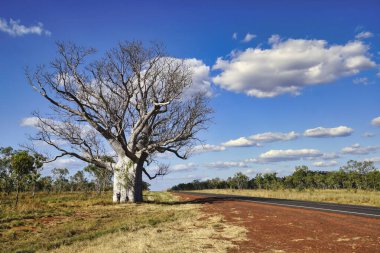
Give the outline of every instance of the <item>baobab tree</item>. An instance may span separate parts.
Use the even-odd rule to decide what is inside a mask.
[[[55,148],[59,153],[46,162],[53,161],[60,157],[71,156],[104,169],[112,170],[114,174],[113,201],[116,202],[119,195],[121,201],[139,202],[143,200],[142,193],[142,176],[143,172],[150,180],[167,173],[168,165],[159,165],[154,174],[150,174],[147,167],[154,159],[156,154],[169,152],[182,159],[186,159],[197,141],[197,133],[205,129],[210,118],[211,109],[208,104],[208,96],[203,92],[188,92],[192,87],[192,71],[185,61],[167,56],[161,46],[156,44],[146,48],[141,42],[124,42],[105,53],[102,58],[95,60],[94,49],[81,47],[71,43],[58,43],[58,57],[51,62],[49,67],[39,66],[33,71],[26,71],[30,85],[52,104],[52,113],[49,117],[34,113],[38,132],[32,139],[44,142]],[[110,154],[115,154],[113,159],[109,159]]]

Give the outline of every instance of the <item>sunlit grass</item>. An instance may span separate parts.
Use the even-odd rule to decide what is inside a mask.
[[[91,192],[89,193],[72,193],[52,194],[40,193],[33,199],[27,194],[22,194],[18,209],[13,208],[13,196],[2,195],[1,199],[0,214],[0,238],[1,252],[31,252],[57,249],[57,252],[125,252],[128,247],[128,252],[181,252],[201,252],[204,245],[211,247],[213,252],[225,252],[228,247],[233,247],[232,242],[220,238],[229,238],[222,234],[227,231],[232,236],[231,240],[244,239],[245,229],[222,223],[222,217],[216,216],[206,216],[199,211],[200,204],[178,204],[176,197],[167,192],[144,192],[144,198],[147,202],[140,204],[112,204],[111,199],[111,192],[101,196]],[[222,231],[214,229],[214,224],[220,224],[226,228]],[[202,221],[198,221],[202,217]]]
[[[344,190],[329,190],[331,189],[323,190],[318,189],[314,190],[306,190],[302,191],[294,190],[246,190],[224,189],[210,189],[198,191],[201,192],[206,192],[220,194],[229,194],[238,195],[259,197],[274,198],[286,199],[303,200],[324,202],[328,202],[344,204],[365,205],[376,206],[380,206],[380,192],[376,191],[368,191],[358,190],[354,191]]]

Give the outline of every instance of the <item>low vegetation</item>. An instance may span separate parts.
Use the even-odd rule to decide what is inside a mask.
[[[172,190],[190,190],[213,189],[264,189],[268,190],[287,189],[295,189],[299,190],[312,189],[338,189],[361,190],[380,190],[380,171],[375,167],[373,162],[369,161],[357,162],[359,161],[350,160],[338,170],[330,171],[315,171],[311,170],[306,166],[296,166],[293,174],[283,177],[277,176],[277,173],[267,173],[263,174],[259,173],[251,179],[247,176],[240,172],[236,173],[234,177],[230,177],[226,180],[218,178],[203,181],[195,180],[189,183],[182,183],[172,187]]]
[[[312,171],[306,166],[297,166],[291,175],[283,177],[278,177],[276,173],[257,174],[252,179],[240,172],[225,180],[218,178],[203,181],[195,180],[189,183],[183,183],[172,187],[171,190],[176,191],[187,191],[191,190],[225,194],[231,194],[261,197],[278,198],[303,200],[329,202],[349,204],[367,205],[380,206],[380,171],[374,166],[373,162],[367,161],[361,162],[350,160],[338,170],[332,171]]]
[[[17,209],[14,208],[13,203],[7,195],[2,195],[0,213],[0,238],[1,252],[28,252],[57,250],[57,252],[123,252],[127,247],[129,252],[157,252],[156,248],[161,252],[200,252],[207,248],[215,252],[225,252],[227,248],[234,247],[232,241],[244,238],[245,229],[223,223],[223,217],[206,215],[199,211],[200,205],[179,203],[173,195],[163,192],[145,192],[145,198],[147,202],[140,204],[113,204],[110,200],[110,193],[99,195],[94,192],[66,192],[58,194],[38,193],[33,199],[30,194],[20,193],[20,203]]]
[[[355,190],[357,191],[340,189],[336,190],[326,189],[327,190],[319,189],[313,189],[305,190],[301,191],[292,189],[270,190],[246,189],[208,189],[204,190],[199,190],[195,192],[199,192],[221,194],[227,194],[247,196],[258,197],[273,198],[286,199],[303,200],[310,201],[327,202],[343,204],[365,205],[376,206],[380,206],[380,196],[379,192],[375,191]]]

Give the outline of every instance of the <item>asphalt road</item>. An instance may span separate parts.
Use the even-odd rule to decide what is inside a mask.
[[[366,206],[355,205],[339,204],[318,202],[297,200],[280,199],[270,198],[254,197],[233,195],[217,194],[205,193],[189,192],[185,192],[181,191],[180,193],[187,194],[212,198],[243,201],[274,205],[309,209],[323,211],[341,213],[369,217],[376,218],[380,219],[380,207]]]

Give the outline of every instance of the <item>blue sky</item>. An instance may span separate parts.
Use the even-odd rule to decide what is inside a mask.
[[[0,146],[15,146],[27,142],[27,135],[35,131],[25,121],[35,109],[48,113],[48,104],[27,84],[24,72],[25,67],[46,64],[55,57],[55,41],[72,41],[78,44],[97,48],[100,54],[123,40],[160,41],[165,44],[168,52],[174,57],[197,60],[196,73],[201,88],[212,92],[211,103],[214,110],[213,121],[208,131],[201,134],[204,144],[203,151],[185,161],[166,157],[160,159],[171,164],[172,172],[164,178],[152,182],[153,189],[164,189],[174,184],[200,179],[218,177],[225,178],[241,170],[251,176],[261,172],[277,172],[281,175],[290,174],[296,165],[307,164],[311,169],[328,170],[337,169],[350,159],[362,160],[373,159],[379,167],[380,157],[380,20],[380,1],[275,1],[24,1],[5,1],[0,2],[0,101],[1,131]],[[73,171],[81,167],[81,163],[69,158],[47,167],[46,174],[52,166],[67,166]]]

